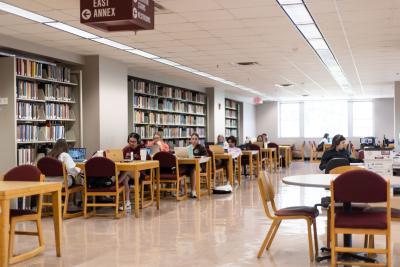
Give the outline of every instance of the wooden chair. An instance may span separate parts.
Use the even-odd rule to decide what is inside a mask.
[[[339,175],[336,179],[331,181],[330,189],[331,191],[331,207],[334,207],[336,202],[343,203],[350,203],[354,202],[359,203],[386,203],[386,208],[384,212],[354,211],[343,211],[335,212],[335,209],[331,209],[331,266],[342,265],[371,266],[391,266],[391,238],[390,231],[391,227],[390,186],[390,182],[386,180],[377,174],[366,170],[352,170]],[[338,234],[384,235],[386,238],[386,248],[382,249],[349,247],[342,247],[337,244],[336,238]],[[337,261],[337,253],[351,253],[359,252],[379,254],[386,254],[386,264],[377,262],[375,263],[370,262],[366,263],[362,262]]]
[[[282,220],[290,220],[303,219],[307,222],[308,230],[309,252],[310,261],[313,262],[314,260],[313,244],[312,239],[311,228],[313,225],[314,235],[315,257],[319,256],[318,255],[318,244],[316,222],[316,218],[319,214],[318,209],[314,207],[300,206],[283,208],[278,210],[276,207],[274,200],[275,195],[273,187],[268,178],[266,178],[264,172],[261,171],[258,179],[258,183],[259,189],[265,212],[267,217],[272,220],[271,226],[262,244],[258,254],[259,259],[261,257],[265,249],[268,250],[270,247]]]
[[[300,158],[300,161],[304,162],[305,152],[305,146],[306,142],[304,140],[300,148],[301,149],[296,149],[293,144],[292,153],[292,158],[296,158],[294,157],[297,156]]]
[[[259,145],[255,144],[249,144],[248,148],[249,150],[258,151],[259,166],[257,166],[257,160],[253,158],[253,166],[250,166],[256,169],[256,174],[258,174],[263,165],[263,164],[267,164],[267,158],[262,159],[261,147]]]
[[[282,157],[280,153],[279,145],[275,143],[270,143],[272,142],[268,143],[268,148],[275,148],[275,152],[274,155],[276,167],[281,167],[282,165]]]
[[[83,185],[78,184],[68,187],[68,176],[66,168],[64,164],[58,160],[54,158],[48,157],[44,157],[37,162],[37,166],[43,174],[47,177],[63,177],[64,181],[62,191],[62,197],[64,197],[64,200],[62,204],[63,210],[63,218],[66,219],[78,217],[83,215],[82,211],[72,213],[68,213],[68,206],[69,200],[71,195],[78,193],[82,194],[82,199],[84,198],[83,193],[84,193],[84,189]],[[52,202],[43,202],[43,206],[52,206]],[[47,198],[51,198],[51,195],[43,195]]]
[[[187,176],[185,174],[181,173],[179,167],[178,160],[175,156],[168,152],[158,152],[153,156],[153,160],[158,160],[160,165],[160,184],[175,184],[175,188],[168,188],[162,187],[159,189],[160,191],[175,192],[176,196],[176,200],[180,201],[181,200],[187,199],[187,191],[188,193],[186,181]],[[180,185],[183,181],[184,193],[181,197],[180,195]]]
[[[116,167],[115,163],[109,159],[102,157],[96,157],[88,160],[85,165],[84,180],[85,185],[84,186],[85,191],[84,198],[84,217],[86,218],[90,215],[108,215],[106,214],[96,214],[96,207],[114,207],[114,214],[115,218],[119,218],[126,214],[125,201],[125,194],[124,179],[119,179],[119,172]],[[92,188],[89,185],[89,180],[101,179],[105,177],[115,177],[115,184],[111,186],[108,186]],[[96,197],[103,196],[114,197],[114,203],[96,203]],[[90,207],[94,208],[92,212],[88,214],[88,208]],[[121,203],[123,207],[122,211],[118,211]],[[92,199],[92,203],[89,203],[89,197],[93,198]],[[122,200],[120,195],[122,194]]]
[[[350,166],[342,166],[336,167],[330,170],[329,173],[330,174],[340,174],[344,173],[348,171],[355,170],[364,170],[366,169],[360,166],[352,166],[348,165]]]
[[[211,166],[213,180],[211,183],[211,185],[215,185],[217,178],[219,178],[220,184],[224,185],[225,183],[225,178],[224,167],[222,166],[218,166],[215,156],[217,154],[224,154],[224,148],[220,146],[212,145],[210,145],[208,151],[209,156],[210,156],[212,161]]]
[[[10,228],[9,251],[8,260],[10,265],[25,260],[29,259],[39,254],[44,251],[45,247],[42,230],[42,223],[41,219],[42,207],[42,195],[38,195],[37,205],[36,210],[28,209],[10,209]],[[40,182],[44,181],[44,175],[42,175],[39,169],[30,165],[24,165],[13,168],[4,175],[4,181],[35,182]],[[39,246],[33,250],[16,255],[14,255],[14,243],[15,235],[19,235],[38,236]],[[20,231],[16,231],[16,224],[20,222],[25,222],[27,221],[32,221],[36,223],[37,228],[37,232]]]
[[[318,153],[317,148],[315,142],[309,141],[310,149],[310,162],[318,162]]]

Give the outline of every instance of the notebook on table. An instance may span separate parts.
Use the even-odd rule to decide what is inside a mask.
[[[74,161],[75,162],[84,162],[86,159],[86,148],[70,148],[68,152],[68,153],[72,158]]]

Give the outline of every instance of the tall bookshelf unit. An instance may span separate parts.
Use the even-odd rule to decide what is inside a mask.
[[[190,135],[195,131],[199,134],[201,143],[204,143],[207,135],[207,96],[203,93],[191,90],[133,77],[128,77],[129,91],[129,117],[130,129],[141,135],[142,139],[146,141],[151,140],[155,132],[159,131],[163,132],[164,139],[172,148],[176,146],[184,146],[188,144],[190,139]]]
[[[241,107],[241,103],[238,102],[230,99],[225,99],[225,135],[226,137],[233,136],[237,138],[238,142],[240,142],[240,121]]]
[[[0,135],[0,147],[8,152],[7,168],[24,164],[33,164],[50,149],[57,140],[61,138],[66,139],[70,146],[81,146],[82,128],[81,112],[82,76],[82,71],[72,71],[68,65],[17,56],[0,57],[0,79],[2,83],[0,90],[0,97],[8,103],[0,106],[0,116],[6,119],[7,128]],[[0,159],[6,157],[0,153]]]

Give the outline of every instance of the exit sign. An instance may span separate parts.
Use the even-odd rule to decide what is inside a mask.
[[[81,14],[80,19],[81,23],[91,27],[105,31],[129,31],[150,30],[154,29],[154,0],[80,0],[80,10]]]

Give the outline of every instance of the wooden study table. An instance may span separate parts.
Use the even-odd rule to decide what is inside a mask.
[[[139,161],[141,160],[137,160],[130,162],[115,162],[116,167],[118,171],[123,171],[130,172],[134,179],[134,199],[135,197],[134,209],[135,217],[139,218],[139,189],[140,185],[139,183],[140,171],[156,169],[156,173],[157,193],[156,197],[157,209],[159,209],[160,203],[160,179],[159,162],[153,160]],[[81,168],[83,171],[85,168],[85,163],[76,163],[77,167]]]
[[[61,257],[61,226],[62,222],[61,213],[61,188],[62,184],[58,182],[22,182],[0,181],[0,258],[0,267],[8,266],[9,244],[10,218],[10,200],[13,199],[47,193],[52,194],[52,200],[53,216],[55,232],[55,237],[56,253],[57,257]]]
[[[277,160],[276,148],[261,148],[261,160],[265,159],[264,158],[264,155],[266,155],[266,157],[268,160],[270,167],[270,171],[272,172],[273,165],[276,170]],[[274,155],[274,151],[275,153],[275,158]]]
[[[200,175],[201,169],[200,164],[206,163],[207,181],[207,193],[211,195],[211,170],[210,163],[211,165],[210,157],[202,157],[196,158],[178,158],[178,164],[181,165],[194,165],[195,169],[196,185],[197,200],[200,200],[202,192],[201,191],[200,185],[201,183],[200,179],[201,179]]]
[[[256,159],[257,177],[260,170],[260,155],[259,151],[255,150],[243,150],[242,153],[242,157],[244,156],[249,158],[250,173],[250,177],[254,176],[253,175],[253,158],[255,155]]]
[[[214,154],[216,160],[227,160],[228,162],[228,179],[231,185],[234,186],[234,172],[233,163],[234,159],[237,159],[238,169],[238,183],[240,186],[241,164],[241,155],[235,155],[235,157],[228,153],[225,153],[221,154]]]
[[[291,152],[291,146],[289,145],[279,145],[279,150],[284,152],[285,156],[285,167],[288,168],[291,163],[292,159],[290,158],[292,157]]]

